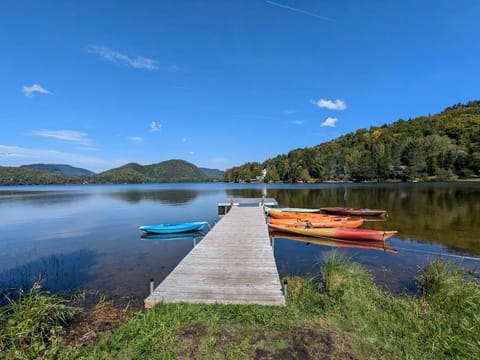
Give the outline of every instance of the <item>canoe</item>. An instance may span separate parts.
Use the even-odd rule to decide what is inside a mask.
[[[347,228],[302,228],[293,226],[269,224],[269,225],[272,230],[292,233],[316,237],[323,237],[337,239],[357,241],[384,241],[396,234],[398,231],[383,231],[367,229]]]
[[[353,241],[337,239],[327,239],[283,232],[274,231],[269,234],[273,238],[280,238],[288,240],[299,241],[309,244],[319,245],[332,247],[361,249],[374,250],[387,251],[385,252],[397,253],[396,249],[385,242],[373,241]]]
[[[367,216],[386,216],[388,211],[384,210],[377,209],[357,208],[334,207],[324,207],[319,209],[324,213],[334,215]]]
[[[205,221],[199,222],[193,222],[177,223],[167,224],[145,225],[140,227],[139,229],[147,233],[162,234],[179,233],[199,230],[209,223]]]
[[[359,218],[337,217],[333,217],[317,220],[313,220],[291,219],[287,218],[283,219],[272,218],[269,220],[269,224],[278,225],[284,225],[301,227],[305,228],[310,226],[315,228],[320,227],[340,227],[357,228],[363,224],[363,219]]]
[[[202,231],[189,231],[191,232],[173,233],[164,233],[160,234],[152,233],[146,233],[142,234],[141,239],[144,240],[160,240],[164,241],[175,240],[187,240],[198,239],[203,238],[206,234]]]

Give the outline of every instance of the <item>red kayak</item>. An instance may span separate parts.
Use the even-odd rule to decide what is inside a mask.
[[[278,225],[284,225],[302,227],[304,228],[309,227],[340,227],[357,228],[363,224],[363,219],[359,218],[343,217],[334,217],[317,220],[308,218],[299,218],[294,219],[286,218],[271,218],[268,222],[269,224]]]
[[[375,250],[379,250],[393,253],[397,253],[397,250],[385,242],[371,241],[353,241],[337,239],[329,239],[315,238],[308,236],[294,234],[290,233],[273,231],[269,234],[273,238],[280,238],[304,242],[308,244],[312,244],[332,247],[347,248],[362,249]]]
[[[387,216],[387,210],[373,209],[348,208],[342,207],[324,207],[319,209],[325,213],[335,215],[341,215],[346,216],[344,215],[357,216]]]
[[[383,231],[367,229],[349,228],[303,228],[294,226],[270,224],[268,225],[272,230],[297,234],[309,236],[356,241],[384,241],[396,234],[398,231]]]

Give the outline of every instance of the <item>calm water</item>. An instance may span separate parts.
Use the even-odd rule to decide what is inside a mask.
[[[400,231],[397,236],[389,240],[389,244],[398,249],[397,254],[371,250],[347,249],[336,250],[367,266],[373,273],[378,282],[394,291],[414,290],[414,279],[420,268],[433,259],[440,258],[476,271],[480,262],[470,258],[480,257],[480,183],[465,184],[439,184],[339,185],[188,184],[65,186],[0,187],[0,289],[22,285],[26,287],[39,278],[49,290],[95,289],[114,295],[143,299],[148,293],[150,277],[160,282],[195,245],[191,239],[164,241],[142,240],[138,227],[145,224],[207,220],[212,224],[218,221],[217,202],[232,197],[275,197],[281,206],[306,207],[339,206],[379,208],[388,210],[390,215],[386,222],[368,222],[364,227]],[[332,248],[279,238],[275,238],[274,251],[280,275],[303,275],[315,272],[323,258],[331,252]]]

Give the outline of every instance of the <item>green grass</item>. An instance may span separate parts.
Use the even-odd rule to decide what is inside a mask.
[[[46,292],[42,292],[38,285],[34,285],[29,292],[19,291],[16,299],[8,298],[8,304],[0,308],[0,352],[5,358],[18,359],[33,359],[47,356],[51,358],[55,357],[57,353],[64,352],[61,346],[64,327],[74,314],[74,308],[67,306],[65,300],[57,296],[52,296]]]
[[[39,344],[41,350],[29,353],[24,345],[23,328],[22,321],[16,320],[10,323],[11,319],[25,317],[14,313],[26,311],[28,315],[33,311],[24,306],[2,310],[2,324],[7,330],[0,333],[0,342],[11,358],[35,358],[28,355],[41,354],[46,358],[65,359],[293,359],[315,359],[319,358],[340,359],[480,359],[480,287],[475,280],[449,264],[432,262],[417,280],[422,293],[417,296],[402,296],[385,293],[374,282],[371,275],[359,265],[337,255],[333,255],[322,264],[320,273],[311,279],[294,277],[288,279],[287,306],[282,308],[250,305],[159,304],[150,310],[136,312],[110,335],[86,348],[74,349],[55,339],[46,341],[37,337],[29,344]],[[55,334],[62,334],[57,328],[62,321],[52,321],[49,329],[55,329]],[[59,318],[42,311],[34,322],[41,322],[40,317]],[[50,330],[43,330],[36,333],[49,334]],[[35,297],[45,295],[33,293]]]

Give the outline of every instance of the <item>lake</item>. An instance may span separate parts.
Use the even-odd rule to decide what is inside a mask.
[[[275,197],[280,206],[303,207],[339,206],[387,209],[389,213],[387,221],[366,222],[363,227],[398,231],[397,235],[387,242],[399,252],[392,253],[375,250],[340,249],[279,238],[274,238],[274,253],[280,275],[304,275],[315,274],[324,258],[334,250],[366,266],[373,274],[378,283],[394,292],[415,292],[415,277],[428,262],[434,259],[449,261],[474,271],[480,264],[480,190],[480,183],[373,184],[259,184],[192,183],[184,184],[42,186],[0,187],[0,290],[21,286],[28,288],[36,280],[41,280],[44,287],[52,291],[71,291],[75,289],[97,290],[116,297],[142,299],[148,295],[150,278],[154,278],[157,285],[195,245],[193,239],[184,239],[164,241],[142,240],[139,225],[192,221],[207,221],[212,225],[219,220],[217,202],[234,197]]]

